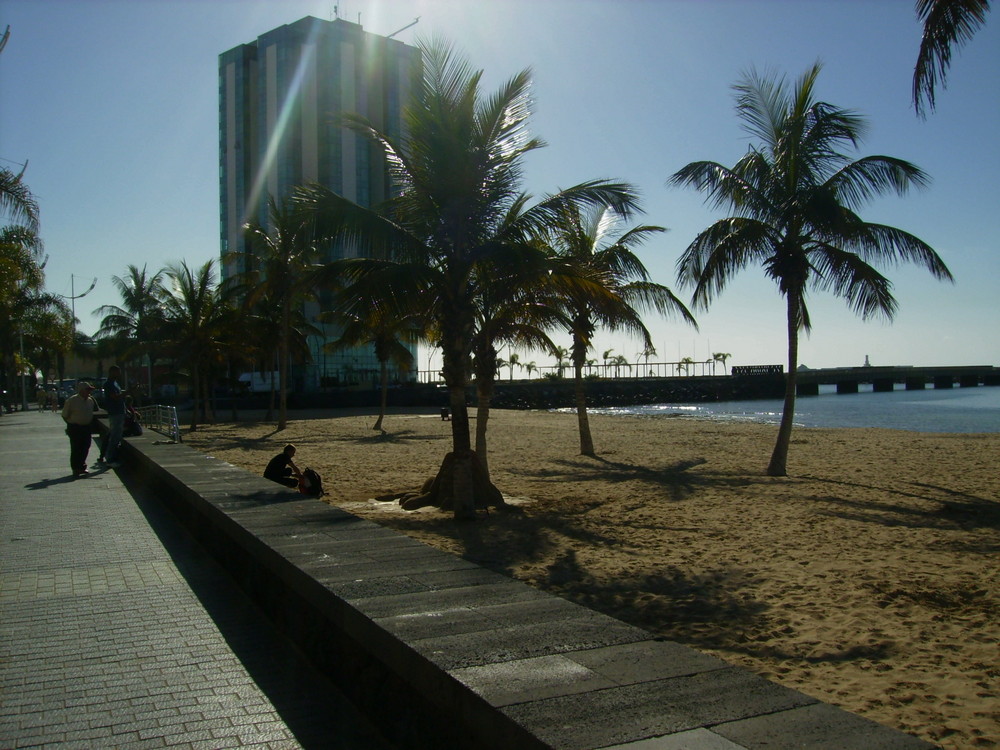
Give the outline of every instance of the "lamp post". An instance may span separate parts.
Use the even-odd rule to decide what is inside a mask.
[[[71,273],[71,296],[59,295],[61,298],[71,300],[72,329],[72,341],[75,346],[76,321],[75,310],[75,300],[82,298],[91,292],[96,287],[97,278],[95,277],[88,289],[79,295],[75,295],[75,278]],[[78,377],[79,372],[75,372],[73,377]],[[74,363],[76,360],[76,356],[74,352]]]

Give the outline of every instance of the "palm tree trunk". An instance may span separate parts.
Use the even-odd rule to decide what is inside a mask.
[[[374,431],[382,431],[382,425],[386,411],[387,405],[388,381],[388,361],[383,359],[380,363],[380,409],[377,421],[373,427]]]
[[[497,371],[497,351],[491,347],[486,347],[476,353],[475,359],[477,399],[476,452],[487,480],[489,478],[487,432],[490,413],[490,406],[495,387],[495,382]]]
[[[574,332],[571,350],[571,355],[574,371],[574,393],[577,416],[581,455],[596,456],[589,424],[589,419],[587,411],[585,384],[583,377],[583,370],[586,360],[587,344],[578,332]],[[588,322],[584,319],[578,319],[574,330],[586,330],[590,327]]]
[[[581,455],[596,456],[592,438],[587,410],[585,384],[583,377],[583,363],[574,355],[574,382],[575,400],[578,422]]]
[[[467,347],[462,345],[464,329],[459,328],[444,339],[442,347],[442,368],[445,381],[449,391],[449,401],[452,417],[451,425],[452,429],[453,453],[455,453],[452,506],[455,520],[470,520],[475,518],[475,502],[469,424],[469,418],[465,395],[467,380]]]
[[[766,472],[768,476],[787,476],[786,465],[794,418],[797,378],[798,356],[798,333],[800,325],[800,314],[801,306],[799,294],[790,291],[787,296],[788,371],[786,375],[783,411],[776,443]]]
[[[284,430],[287,425],[287,391],[288,383],[287,379],[288,367],[288,344],[290,324],[290,300],[286,299],[283,301],[279,348],[279,384],[280,394],[279,399],[278,430]]]

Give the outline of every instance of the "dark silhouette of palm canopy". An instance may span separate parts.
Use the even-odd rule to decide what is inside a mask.
[[[454,510],[456,518],[472,518],[476,506],[503,503],[501,494],[488,482],[472,481],[479,472],[470,441],[468,414],[465,399],[481,280],[491,277],[478,271],[486,265],[498,267],[528,263],[543,252],[528,241],[550,224],[564,205],[609,205],[627,215],[634,209],[635,198],[627,186],[598,180],[573,187],[528,207],[529,198],[521,190],[523,156],[544,144],[528,135],[530,74],[527,70],[518,73],[489,97],[480,96],[481,71],[475,71],[445,43],[422,44],[423,74],[414,84],[412,102],[404,109],[402,135],[389,135],[359,116],[345,118],[345,124],[377,145],[387,160],[394,197],[379,206],[367,209],[325,188],[311,185],[296,192],[299,205],[314,221],[317,234],[364,257],[333,262],[328,272],[350,288],[351,284],[377,285],[388,310],[403,315],[418,312],[439,338],[452,416],[452,453],[445,459],[428,502]]]
[[[813,88],[821,66],[815,65],[791,87],[751,72],[736,86],[737,112],[749,133],[759,141],[731,168],[712,162],[692,162],[672,176],[671,183],[692,186],[707,194],[707,200],[716,207],[727,207],[735,213],[700,232],[678,261],[678,279],[694,286],[693,303],[706,308],[740,270],[759,263],[787,302],[788,369],[783,413],[778,438],[766,473],[784,477],[795,405],[799,331],[811,329],[806,299],[809,289],[830,291],[843,298],[864,320],[877,315],[891,320],[896,308],[890,282],[874,266],[912,261],[928,269],[935,278],[952,280],[950,272],[935,251],[917,237],[893,227],[863,221],[854,211],[873,198],[889,191],[899,194],[926,184],[929,178],[913,164],[887,156],[868,156],[853,160],[838,149],[858,146],[865,122],[853,113],[813,99]]]
[[[650,281],[646,268],[633,251],[649,237],[667,230],[658,226],[639,226],[621,232],[621,217],[608,207],[596,206],[582,212],[575,206],[566,206],[549,233],[550,248],[556,259],[568,266],[572,273],[570,278],[578,277],[586,282],[566,290],[563,303],[572,339],[571,356],[574,368],[575,397],[581,454],[594,457],[595,451],[588,419],[583,371],[596,329],[602,327],[612,331],[625,331],[640,337],[647,351],[654,349],[651,337],[640,316],[640,310],[652,310],[662,315],[678,314],[687,322],[696,326],[695,320],[687,308],[667,287]]]
[[[983,24],[990,9],[990,0],[917,0],[916,5],[917,16],[923,24],[923,32],[913,77],[912,94],[915,111],[923,117],[927,110],[935,110],[936,85],[946,86],[947,71],[951,63],[953,47],[969,41]]]
[[[0,213],[4,214],[10,221],[34,231],[38,231],[39,211],[37,201],[28,187],[23,181],[23,170],[17,174],[5,167],[0,167]]]

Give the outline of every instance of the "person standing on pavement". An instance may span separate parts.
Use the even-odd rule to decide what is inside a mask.
[[[121,386],[118,381],[121,371],[117,365],[109,367],[108,377],[104,384],[105,409],[108,415],[109,429],[102,441],[99,462],[106,461],[106,465],[113,468],[120,466],[118,459],[118,452],[123,435],[125,415],[125,401]]]
[[[87,466],[87,457],[91,443],[91,432],[93,419],[98,407],[92,396],[94,386],[84,381],[77,383],[77,393],[66,399],[62,412],[62,417],[67,425],[66,432],[70,441],[70,465],[74,477],[82,477],[88,475]]]

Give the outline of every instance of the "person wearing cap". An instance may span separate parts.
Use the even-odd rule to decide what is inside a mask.
[[[98,407],[92,396],[94,388],[90,383],[81,380],[77,385],[77,393],[66,399],[62,412],[62,417],[67,425],[66,432],[70,441],[70,459],[71,469],[74,477],[88,476],[87,465],[87,457],[91,443],[91,427],[95,413]]]

